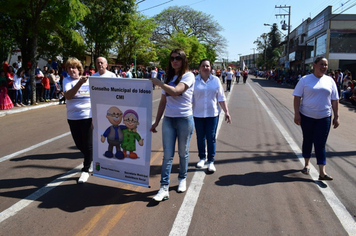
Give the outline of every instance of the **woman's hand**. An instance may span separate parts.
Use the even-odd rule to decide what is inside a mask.
[[[87,76],[81,76],[79,81],[81,82],[81,84],[87,83],[85,82],[87,81],[89,77]]]
[[[300,113],[295,113],[294,118],[294,123],[298,125],[302,124],[301,123],[301,117]]]
[[[339,117],[334,116],[336,117],[333,118],[333,123],[332,121],[333,125],[334,130],[335,129],[339,126],[340,122],[339,121]]]
[[[227,121],[227,123],[231,124],[231,117],[229,113],[225,113],[225,121]]]
[[[161,87],[163,83],[162,81],[156,78],[149,78],[149,81],[150,79],[153,84]]]
[[[154,133],[157,133],[156,126],[157,128],[158,124],[154,123],[151,127],[150,131]]]

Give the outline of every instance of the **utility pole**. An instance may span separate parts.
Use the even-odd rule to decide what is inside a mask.
[[[287,38],[287,42],[286,57],[286,62],[288,62],[288,69],[289,67],[289,53],[290,37],[290,27],[291,11],[291,6],[283,6],[279,5],[281,6],[275,6],[275,8],[285,9],[288,8],[288,14],[277,14],[274,16],[278,17],[278,16],[282,17],[288,16],[288,26],[287,27],[285,23],[284,21],[284,24],[282,25],[282,29],[286,30],[286,27],[288,28]]]

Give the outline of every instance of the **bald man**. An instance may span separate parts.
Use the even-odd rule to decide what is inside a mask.
[[[108,70],[107,69],[108,64],[106,58],[102,57],[98,57],[96,60],[96,67],[98,71],[97,72],[93,74],[93,76],[108,77],[112,77],[117,78],[116,74]]]

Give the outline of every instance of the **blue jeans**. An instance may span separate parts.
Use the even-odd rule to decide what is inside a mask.
[[[44,89],[44,94],[43,98],[44,100],[48,100],[49,99],[49,95],[50,89]]]
[[[54,84],[50,84],[50,94],[49,99],[53,99],[54,97],[55,92],[56,88],[56,85]]]
[[[19,90],[15,90],[15,103],[22,103],[22,91],[20,88]]]
[[[325,149],[326,143],[330,129],[331,123],[331,117],[332,116],[320,119],[315,119],[305,116],[301,114],[301,126],[303,134],[302,154],[304,158],[311,158],[312,146],[314,144],[315,155],[317,160],[317,165],[326,165],[326,151]]]
[[[197,139],[198,153],[198,155],[201,160],[205,160],[206,156],[206,147],[205,143],[207,143],[208,161],[208,163],[212,163],[215,161],[216,145],[216,132],[218,124],[219,119],[219,115],[215,117],[211,117],[203,118],[194,117],[194,121]]]
[[[175,149],[176,138],[178,140],[179,169],[178,179],[184,179],[187,177],[187,173],[189,158],[189,148],[190,140],[194,130],[194,121],[192,115],[187,117],[164,117],[162,127],[163,152],[164,152],[162,164],[161,179],[161,186],[169,186],[170,180],[170,176]]]

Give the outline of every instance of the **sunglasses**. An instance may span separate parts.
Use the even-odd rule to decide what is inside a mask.
[[[170,59],[171,62],[175,61],[173,60],[180,61],[182,60],[182,57],[181,56],[177,56],[175,57],[171,56]]]

